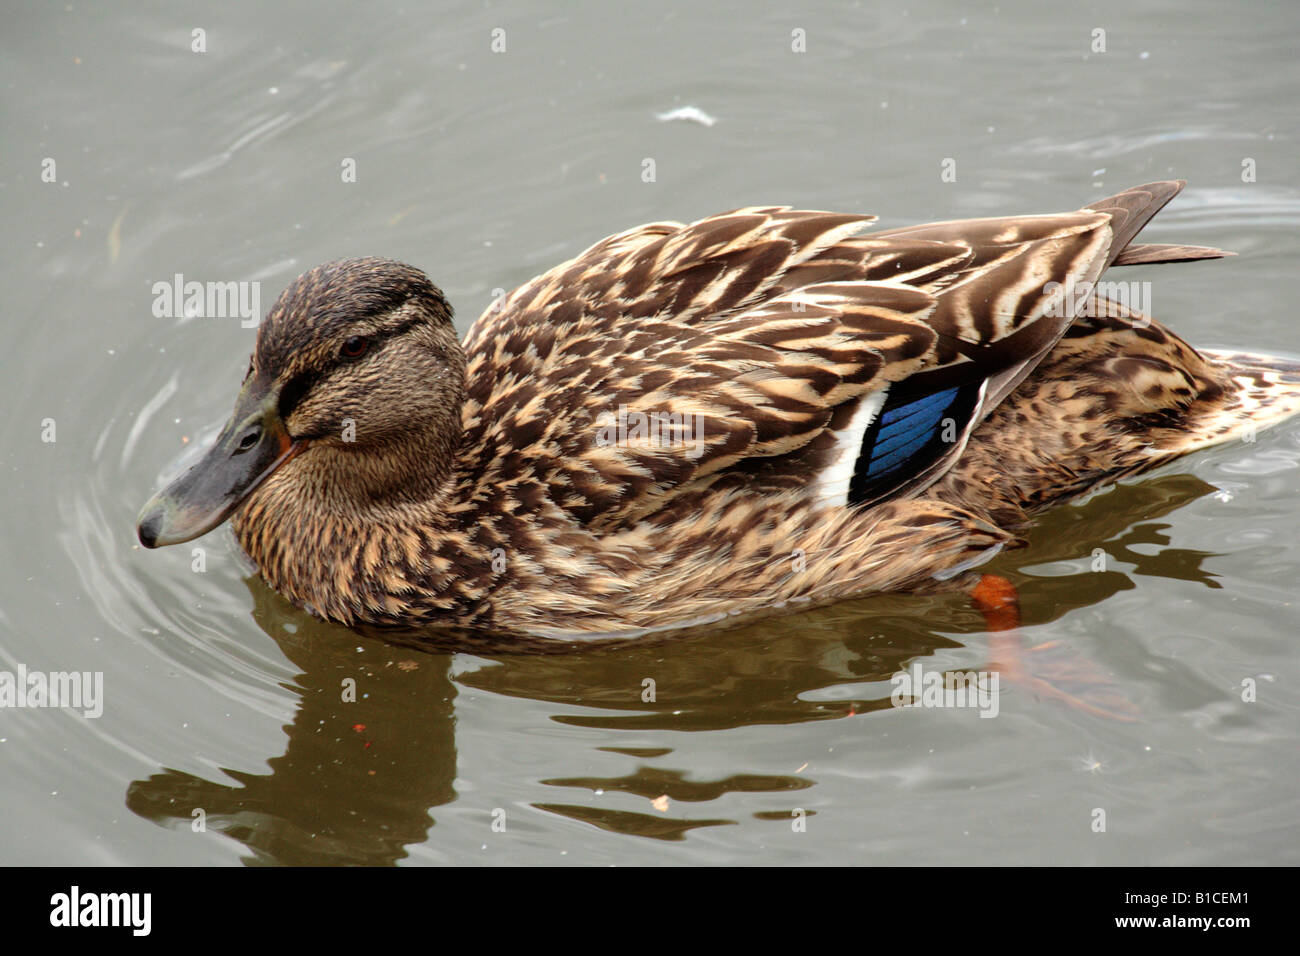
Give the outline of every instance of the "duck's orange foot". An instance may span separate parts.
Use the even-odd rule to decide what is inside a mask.
[[[1041,699],[1055,699],[1071,707],[1096,716],[1125,721],[1136,720],[1140,712],[1134,704],[1120,693],[1113,680],[1094,664],[1058,641],[1050,641],[1027,648],[1019,631],[1020,617],[1019,597],[1014,584],[1002,576],[983,574],[971,592],[972,603],[983,613],[990,636],[991,661],[987,667],[999,673],[1000,679],[1028,689]]]
[[[987,628],[992,633],[1014,630],[1020,626],[1020,607],[1017,589],[1011,581],[999,575],[981,574],[970,595],[972,602],[984,615]]]

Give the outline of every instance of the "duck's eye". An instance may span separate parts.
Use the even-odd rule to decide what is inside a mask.
[[[370,339],[364,336],[352,336],[345,340],[340,349],[340,356],[349,359],[355,359],[360,357],[367,352],[371,344]]]

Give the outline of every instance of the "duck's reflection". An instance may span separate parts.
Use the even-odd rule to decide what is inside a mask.
[[[405,846],[423,841],[433,821],[428,810],[453,800],[456,765],[453,704],[456,689],[448,674],[450,656],[388,647],[301,614],[263,586],[250,580],[257,622],[301,671],[292,688],[301,699],[282,755],[269,758],[265,775],[224,770],[234,785],[168,769],[129,786],[127,807],[150,820],[168,825],[191,825],[195,807],[204,810],[206,826],[239,840],[253,852],[246,862],[309,865],[349,863],[368,865],[390,864],[405,856]]]
[[[983,618],[961,595],[893,596],[846,603],[783,618],[649,642],[511,654],[464,636],[444,635],[416,647],[409,637],[382,641],[319,622],[293,608],[252,578],[256,621],[302,671],[294,687],[301,700],[282,755],[268,759],[269,774],[226,772],[236,785],[168,770],[132,784],[125,800],[132,811],[166,826],[191,825],[193,808],[203,808],[208,826],[237,839],[250,849],[249,863],[310,864],[392,864],[405,856],[405,847],[429,839],[437,808],[456,798],[455,702],[457,686],[573,707],[553,720],[612,732],[603,748],[637,759],[636,771],[615,778],[565,774],[562,767],[540,783],[564,792],[614,791],[698,807],[730,792],[792,792],[816,785],[805,775],[732,774],[712,780],[691,779],[671,768],[671,749],[643,746],[649,732],[698,731],[829,719],[890,708],[890,676],[942,648],[962,647],[955,636],[983,632]],[[1201,565],[1207,554],[1170,548],[1158,518],[1214,489],[1191,475],[1171,475],[1113,489],[1079,506],[1059,508],[1044,517],[1029,534],[1030,547],[998,557],[995,570],[1019,585],[1025,627],[1045,623],[1134,587],[1130,574],[1160,575],[1219,586]],[[610,830],[646,837],[680,840],[691,828],[738,822],[691,814],[688,821],[654,810],[638,813],[559,801],[533,805]],[[452,654],[467,651],[489,659],[487,665],[452,678]],[[356,679],[356,702],[343,702],[344,679]],[[1132,550],[1139,545],[1159,545],[1155,554]],[[1057,562],[1050,577],[1033,570]],[[1097,549],[1106,554],[1105,567],[1098,570]]]

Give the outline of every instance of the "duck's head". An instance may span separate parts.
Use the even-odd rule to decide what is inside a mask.
[[[254,351],[233,414],[204,458],[147,502],[138,519],[138,537],[147,548],[178,543],[200,536],[226,520],[263,482],[292,462],[316,487],[323,483],[360,502],[422,491],[430,479],[446,472],[459,437],[466,362],[452,326],[451,309],[440,290],[418,269],[384,258],[338,260],[303,273],[284,291],[259,327]]]

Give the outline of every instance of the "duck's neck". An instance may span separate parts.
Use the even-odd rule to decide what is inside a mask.
[[[455,481],[453,469],[460,431],[441,438],[432,434],[383,451],[323,445],[311,447],[270,476],[239,509],[232,521],[239,542],[271,587],[320,616],[347,624],[388,620],[411,622],[442,609],[460,615],[482,598],[482,584],[458,572],[463,537],[446,516]]]
[[[409,435],[399,442],[362,448],[337,443],[313,445],[286,466],[282,479],[295,486],[295,492],[304,507],[314,506],[326,514],[372,523],[385,520],[394,511],[408,516],[413,509],[429,508],[436,511],[440,499],[445,495],[462,432],[448,428]]]

